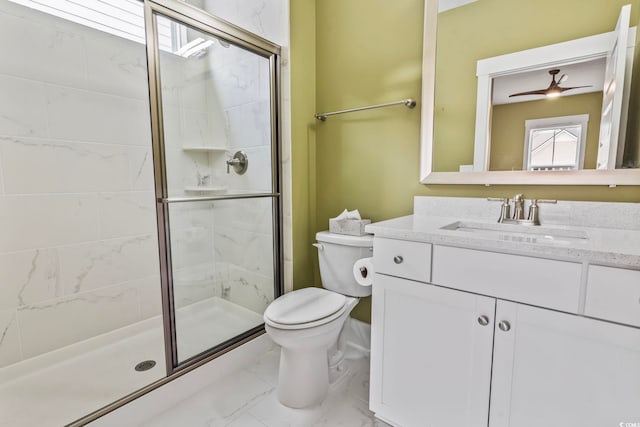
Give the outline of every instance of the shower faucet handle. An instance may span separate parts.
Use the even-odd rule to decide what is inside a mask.
[[[248,167],[248,157],[244,151],[237,151],[232,158],[226,161],[227,169],[227,174],[231,173],[230,172],[230,167],[233,166],[234,171],[236,174],[241,175],[245,173]]]
[[[228,175],[230,172],[230,167],[231,165],[235,166],[235,165],[239,164],[239,160],[234,158],[234,159],[227,160],[226,163],[227,167],[226,172]]]

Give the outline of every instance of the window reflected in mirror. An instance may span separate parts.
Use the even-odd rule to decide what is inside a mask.
[[[588,114],[583,116],[571,117],[566,118],[562,117],[538,120],[527,120],[525,126],[526,139],[525,143],[524,160],[525,170],[545,171],[566,170],[577,170],[583,168],[584,156],[584,144],[588,119]]]

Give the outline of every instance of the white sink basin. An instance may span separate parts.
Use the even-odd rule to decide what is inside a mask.
[[[557,244],[586,243],[589,239],[587,233],[582,230],[523,225],[515,224],[485,223],[466,221],[457,221],[442,227],[440,229],[469,233],[479,236],[501,240],[528,243]]]

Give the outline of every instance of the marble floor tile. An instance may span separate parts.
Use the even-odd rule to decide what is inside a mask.
[[[279,402],[277,398],[277,391],[275,390],[248,411],[248,412],[265,425],[269,427],[309,427],[319,421],[326,410],[327,401],[313,407],[301,409],[293,409],[286,407]]]
[[[249,414],[247,412],[235,420],[225,426],[226,427],[265,427],[265,425],[259,421]]]
[[[226,426],[234,422],[239,418],[245,416],[246,409],[260,400],[274,388],[247,371],[243,370],[212,384],[208,387],[178,403],[172,408],[152,418],[140,427],[173,427],[178,426],[201,427],[211,427]]]
[[[374,426],[375,420],[368,408],[368,403],[364,402],[352,397],[341,396],[340,403],[335,397],[332,399],[336,402],[330,402],[327,406],[335,409],[326,411],[319,420],[311,425],[314,427],[367,427]]]
[[[274,386],[275,387],[277,385],[280,353],[279,349],[268,352],[252,365],[246,369],[251,372],[264,381]]]
[[[277,400],[277,375],[279,364],[279,348],[268,352],[253,364],[215,383],[148,420],[143,427],[158,427],[184,425],[196,427],[205,426],[250,427],[384,427],[389,425],[376,419],[368,407],[369,375],[369,360],[365,358],[347,361],[347,369],[343,377],[330,386],[329,394],[323,403],[310,408],[292,409],[284,406]]]

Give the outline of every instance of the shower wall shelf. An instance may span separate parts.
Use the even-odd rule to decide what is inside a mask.
[[[319,113],[315,114],[315,118],[319,120],[324,122],[329,116],[348,113],[374,109],[387,107],[399,105],[403,105],[412,110],[416,105],[416,101],[410,98],[397,101],[367,106],[359,107],[331,112]]]
[[[229,149],[226,147],[204,146],[186,146],[182,147],[183,152],[184,151],[191,151],[210,152],[225,152]]]
[[[191,193],[205,193],[210,195],[214,195],[225,194],[228,192],[228,188],[223,186],[218,187],[198,186],[188,186],[184,188],[184,192]]]

